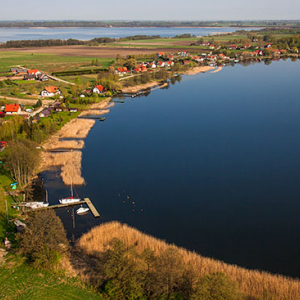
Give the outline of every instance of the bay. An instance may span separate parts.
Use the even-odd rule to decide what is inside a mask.
[[[300,277],[300,258],[298,254],[300,244],[300,106],[298,78],[300,74],[300,61],[280,60],[268,65],[257,63],[246,66],[238,65],[224,68],[221,72],[200,74],[193,76],[183,76],[181,80],[168,88],[153,91],[147,97],[127,98],[124,104],[116,104],[103,122],[97,122],[85,141],[86,145],[83,151],[83,174],[87,184],[76,189],[81,197],[89,197],[101,214],[101,219],[95,219],[90,215],[76,217],[76,229],[72,229],[71,211],[63,210],[59,211],[69,235],[77,237],[95,225],[112,220],[126,223],[144,232],[207,256],[249,268]],[[50,203],[56,204],[59,198],[68,194],[68,187],[64,186],[56,172],[45,172],[45,187],[48,191]]]
[[[128,28],[123,27],[119,28],[107,28],[101,27],[103,28],[0,28],[0,43],[10,40],[27,40],[50,39],[70,39],[70,38],[82,40],[89,40],[98,37],[106,37],[117,38],[138,35],[159,35],[162,37],[171,37],[187,33],[198,36],[205,36],[209,35],[233,32],[240,29],[247,30],[252,30],[257,28],[188,28],[171,28],[167,27],[149,28],[132,27]]]

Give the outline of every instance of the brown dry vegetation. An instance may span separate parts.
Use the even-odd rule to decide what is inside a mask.
[[[43,149],[46,150],[63,149],[82,149],[84,146],[84,141],[82,140],[58,140],[60,139],[56,136],[53,136],[52,138],[45,143],[44,142]]]
[[[80,151],[70,151],[68,152],[62,152],[56,153],[44,152],[42,155],[43,164],[43,168],[45,169],[53,167],[60,167],[61,171],[61,176],[63,181],[66,185],[70,185],[72,179],[72,183],[77,185],[81,185],[85,183],[84,179],[81,174],[81,170],[82,152]]]
[[[88,255],[95,257],[99,257],[100,253],[106,249],[108,244],[113,238],[117,238],[124,242],[127,247],[135,245],[138,253],[142,253],[144,249],[149,248],[158,254],[170,247],[176,247],[183,258],[186,265],[193,266],[194,270],[198,276],[215,272],[222,272],[229,276],[238,283],[242,291],[246,294],[253,297],[262,297],[267,291],[275,297],[271,299],[288,300],[300,300],[300,284],[299,280],[289,278],[279,275],[274,275],[264,272],[253,270],[248,270],[234,265],[230,265],[217,260],[203,257],[195,252],[191,252],[181,248],[166,243],[151,236],[144,234],[137,230],[119,222],[110,222],[91,229],[91,231],[83,235],[77,242],[77,249]]]
[[[148,89],[157,86],[161,83],[157,81],[153,81],[145,84],[138,85],[127,87],[122,88],[122,92],[127,93],[135,93],[141,91],[139,90]]]

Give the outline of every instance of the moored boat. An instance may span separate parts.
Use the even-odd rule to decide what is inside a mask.
[[[82,215],[88,213],[89,209],[89,208],[86,207],[85,209],[82,205],[81,207],[76,210],[76,212],[78,215]]]

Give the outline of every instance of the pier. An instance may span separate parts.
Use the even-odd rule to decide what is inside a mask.
[[[32,209],[28,209],[24,210],[25,213],[31,211],[36,211],[50,209],[56,209],[63,208],[72,207],[80,205],[86,204],[89,208],[94,217],[95,218],[99,218],[100,216],[99,212],[97,210],[90,199],[88,198],[84,198],[84,199],[78,202],[63,204],[58,204],[45,207],[36,208]],[[19,205],[22,206],[22,205],[23,204]]]

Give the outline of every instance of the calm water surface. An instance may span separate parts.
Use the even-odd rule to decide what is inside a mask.
[[[162,37],[170,37],[187,33],[198,36],[206,36],[212,34],[231,32],[241,29],[246,30],[252,30],[257,28],[166,28],[162,27],[158,28],[146,28],[135,27],[131,28],[0,28],[0,43],[10,40],[26,40],[49,39],[67,39],[72,38],[82,40],[89,40],[98,37],[106,37],[117,38],[136,35],[159,35]]]
[[[181,82],[162,90],[155,90],[147,97],[127,98],[125,104],[115,104],[105,122],[97,122],[85,141],[86,145],[83,151],[83,172],[87,185],[77,189],[81,197],[90,197],[101,214],[101,219],[95,220],[89,215],[77,217],[76,231],[71,229],[70,213],[62,210],[58,213],[62,216],[70,236],[73,232],[76,237],[98,223],[114,220],[124,222],[154,236],[198,252],[203,255],[250,268],[261,269],[293,276],[300,276],[300,124],[300,104],[299,91],[300,62],[279,61],[267,66],[262,62],[246,67],[239,65],[224,68],[221,72],[184,76]],[[55,172],[46,172],[46,186],[49,192],[50,202],[57,203],[58,198],[69,193]]]

